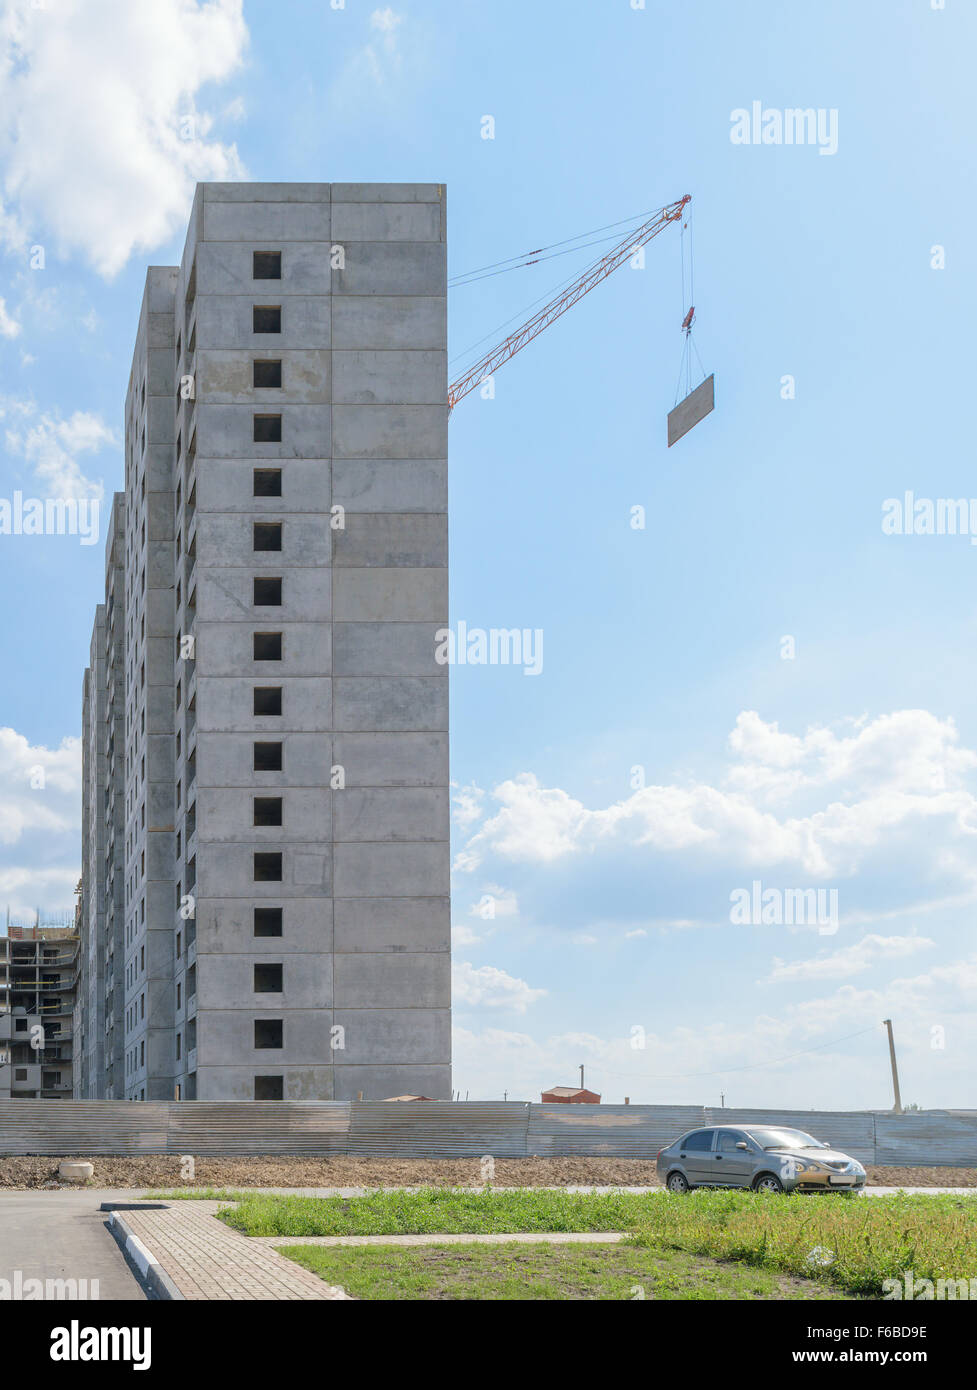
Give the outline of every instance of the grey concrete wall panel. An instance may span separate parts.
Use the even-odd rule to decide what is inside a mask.
[[[338,676],[381,676],[385,675],[428,676],[447,676],[448,666],[436,662],[437,643],[435,634],[441,629],[435,624],[413,623],[336,623],[333,629],[333,671]]]
[[[423,296],[337,295],[332,302],[332,344],[335,351],[360,349],[429,351],[446,349],[446,301],[442,294]]]
[[[324,242],[330,239],[330,206],[328,202],[221,202],[207,200],[204,206],[203,240],[210,242],[218,241],[247,242],[261,249],[265,243],[271,249],[276,249],[283,242]]]
[[[450,904],[448,898],[358,898],[336,899],[334,909],[334,949],[337,954],[353,952],[379,953],[388,952],[446,952],[450,926]]]
[[[341,243],[352,241],[380,242],[389,241],[420,242],[441,240],[441,214],[439,204],[427,202],[339,202],[334,200],[331,209],[331,234],[334,242]]]
[[[335,622],[435,622],[442,626],[448,620],[448,589],[446,568],[421,569],[413,568],[352,568],[338,567],[333,575],[333,609]]]
[[[449,864],[444,844],[352,843],[334,844],[335,882],[336,898],[388,896],[419,897],[423,896],[444,897],[449,893]]]
[[[448,736],[446,732],[416,733],[349,732],[335,734],[333,740],[333,761],[344,768],[346,787],[421,786],[448,787]]]
[[[445,841],[449,836],[449,802],[447,788],[347,788],[335,794],[334,841],[369,841],[402,842]]]
[[[340,731],[417,732],[447,731],[448,725],[448,682],[441,677],[335,677],[333,683],[335,728]]]
[[[333,450],[335,458],[362,458],[381,459],[404,458],[438,458],[447,456],[447,406],[435,405],[334,405],[332,412]]]
[[[347,1066],[383,1064],[393,1051],[401,1065],[434,1065],[445,1055],[450,1043],[450,1014],[448,1009],[414,1008],[352,1009],[336,1006],[333,1013],[334,1022],[345,1029],[345,1048],[336,1050],[333,1055],[337,1071]],[[385,955],[374,959],[386,964],[398,958]],[[415,959],[428,963],[439,958],[426,955]],[[352,961],[354,957],[341,957],[342,962]]]
[[[714,409],[714,376],[710,375],[668,414],[667,421],[668,448],[674,444]]]
[[[446,511],[448,502],[447,460],[335,460],[332,470],[333,499],[351,512],[433,513]]]
[[[377,514],[350,514],[345,519],[344,529],[335,531],[333,561],[336,567],[361,568],[405,567],[422,569],[444,567],[448,559],[448,524],[446,515],[407,514],[403,515]]]
[[[372,350],[338,351],[334,349],[332,398],[336,404],[440,404],[445,399],[447,362],[446,353],[439,351],[378,351]]]

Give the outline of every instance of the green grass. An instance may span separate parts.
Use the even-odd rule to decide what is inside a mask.
[[[193,1199],[238,1202],[246,1195],[241,1192],[224,1189],[204,1188],[189,1188],[173,1189],[175,1190],[155,1190],[144,1193],[142,1200],[189,1200]]]
[[[830,1282],[858,1295],[882,1296],[883,1281],[911,1270],[918,1279],[977,1277],[977,1198],[971,1196],[906,1194],[838,1201],[830,1197],[788,1199],[744,1192],[699,1191],[680,1201],[652,1199],[645,1219],[634,1231],[635,1244],[648,1249],[676,1249]]]
[[[446,1247],[350,1247],[284,1246],[279,1252],[358,1299],[371,1300],[653,1300],[702,1300],[839,1299],[851,1297],[842,1290],[762,1269],[721,1262],[679,1251],[659,1251],[627,1245],[540,1245],[508,1243],[496,1245],[457,1245]]]
[[[220,1212],[220,1219],[248,1236],[371,1235],[443,1233],[526,1233],[627,1231],[645,1220],[651,1196],[614,1192],[603,1194],[581,1194],[530,1188],[504,1192],[429,1188],[412,1191],[376,1191],[367,1196],[315,1198],[266,1194],[237,1194],[240,1206]]]
[[[236,1193],[239,1204],[218,1214],[228,1225],[250,1236],[374,1235],[456,1233],[631,1232],[633,1246],[659,1258],[665,1250],[721,1260],[841,1287],[850,1293],[880,1297],[884,1280],[911,1269],[917,1279],[977,1278],[977,1198],[950,1194],[929,1196],[901,1194],[877,1198],[793,1197],[701,1190],[681,1199],[664,1192],[583,1194],[535,1189],[473,1192],[454,1189],[427,1189],[411,1192],[376,1192],[361,1198],[315,1198]]]

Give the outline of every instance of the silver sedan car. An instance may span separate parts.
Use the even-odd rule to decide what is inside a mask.
[[[657,1173],[665,1185],[672,1193],[684,1193],[695,1187],[741,1187],[763,1192],[828,1191],[857,1191],[865,1185],[866,1171],[856,1160],[797,1129],[776,1126],[747,1124],[714,1126],[692,1130],[657,1154]]]

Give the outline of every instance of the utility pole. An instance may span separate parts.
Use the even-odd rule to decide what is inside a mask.
[[[579,1068],[580,1072],[580,1088],[581,1090],[585,1089],[584,1082],[584,1066],[582,1063]]]
[[[725,1109],[725,1097],[724,1093],[721,1093],[721,1107]]]
[[[894,1102],[893,1111],[897,1114],[903,1113],[901,1103],[896,1056],[894,1044],[892,1022],[890,1018],[883,1021],[887,1029],[894,1095]]]

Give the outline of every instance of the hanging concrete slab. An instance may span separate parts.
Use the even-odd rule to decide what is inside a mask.
[[[667,419],[668,437],[669,448],[714,409],[714,375],[711,375],[669,412]]]

